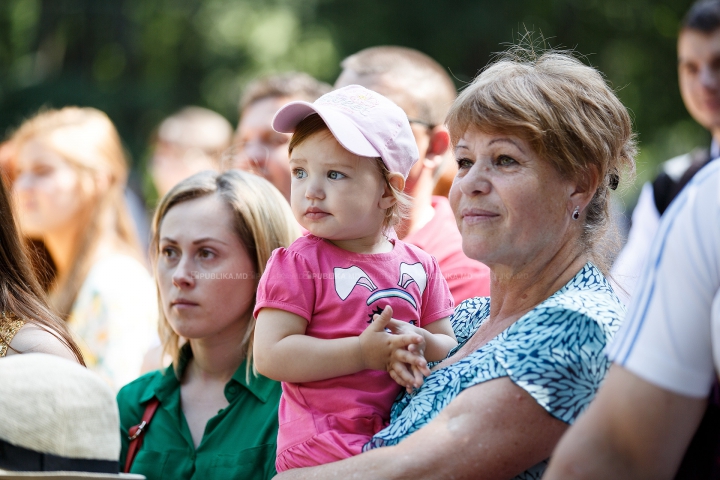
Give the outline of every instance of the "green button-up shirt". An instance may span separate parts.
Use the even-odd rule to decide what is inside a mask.
[[[122,388],[117,397],[120,414],[122,449],[120,466],[124,467],[129,442],[127,434],[129,428],[140,423],[147,402],[154,396],[160,401],[159,406],[146,431],[144,442],[133,463],[131,472],[145,475],[148,480],[167,479],[269,479],[276,475],[275,464],[278,423],[278,406],[281,393],[280,383],[261,376],[250,375],[250,384],[246,380],[246,362],[242,363],[224,389],[229,405],[208,421],[200,444],[196,450],[180,402],[180,383],[171,366],[165,372],[157,371],[145,375]],[[179,374],[183,372],[192,354],[188,348],[184,348],[180,359]]]

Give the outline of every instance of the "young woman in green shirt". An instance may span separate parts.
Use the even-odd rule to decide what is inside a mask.
[[[257,374],[252,365],[253,311],[257,283],[273,249],[288,246],[298,235],[298,228],[286,201],[272,185],[260,177],[234,170],[223,173],[203,172],[182,181],[162,199],[154,217],[152,251],[160,304],[160,332],[164,350],[174,359],[166,370],[147,374],[124,387],[118,394],[122,442],[121,465],[125,464],[129,446],[128,429],[140,423],[148,403],[155,397],[160,405],[144,433],[143,443],[134,459],[130,472],[144,474],[149,480],[204,478],[270,479],[275,475],[277,411],[281,391],[280,384]]]

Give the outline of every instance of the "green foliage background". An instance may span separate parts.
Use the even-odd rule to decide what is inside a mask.
[[[96,107],[107,112],[118,127],[132,157],[136,172],[143,172],[143,162],[152,130],[164,117],[185,105],[196,104],[219,111],[235,124],[237,120],[237,102],[243,86],[258,74],[292,69],[304,70],[332,84],[339,71],[339,60],[358,50],[372,45],[391,44],[410,46],[429,54],[449,69],[460,88],[485,66],[494,53],[502,50],[527,30],[542,33],[549,45],[575,49],[587,62],[603,71],[633,115],[641,149],[638,165],[638,183],[652,175],[658,162],[709,141],[709,135],[691,119],[683,107],[677,88],[675,43],[679,22],[692,2],[685,0],[443,0],[266,0],[0,0],[0,134],[6,134],[42,106],[59,107],[71,104]],[[638,189],[631,188],[625,194],[631,201]]]

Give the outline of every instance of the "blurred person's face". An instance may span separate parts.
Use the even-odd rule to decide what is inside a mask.
[[[681,32],[678,41],[678,69],[681,94],[686,107],[693,118],[704,127],[714,133],[720,133],[720,28],[709,34],[695,30],[687,29]]]
[[[239,334],[241,337],[247,327],[253,305],[256,286],[256,278],[253,262],[233,228],[235,220],[229,207],[214,194],[178,204],[168,211],[160,224],[159,235],[159,254],[156,267],[156,275],[163,312],[171,327],[178,335],[190,339],[222,338],[226,335]]]
[[[163,197],[169,190],[181,181],[201,171],[217,169],[215,163],[201,149],[184,147],[170,142],[160,140],[156,143],[150,167],[151,175],[159,197]]]
[[[16,178],[13,187],[17,200],[17,205],[20,227],[26,236],[37,238],[68,228],[83,211],[86,196],[82,194],[82,185],[83,179],[77,169],[60,155],[39,140],[30,140],[18,151],[15,173]]]
[[[467,256],[492,266],[501,265],[520,267],[535,261],[547,261],[559,251],[570,230],[572,208],[570,196],[575,188],[573,182],[564,179],[550,163],[540,158],[526,141],[511,135],[487,134],[473,129],[466,132],[455,146],[455,153],[459,170],[451,189],[449,198],[463,241],[463,251]]]
[[[244,109],[237,129],[235,141],[236,154],[231,167],[254,173],[263,177],[272,183],[289,201],[291,179],[288,154],[288,147],[291,135],[274,131],[271,125],[272,118],[281,107],[294,99],[286,97],[262,99],[251,104]]]

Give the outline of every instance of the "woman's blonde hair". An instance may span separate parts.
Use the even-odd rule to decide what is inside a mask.
[[[383,224],[383,228],[386,230],[402,222],[409,217],[412,204],[412,198],[401,190],[394,187],[389,180],[390,171],[380,157],[375,158],[377,168],[380,175],[391,192],[396,201],[392,206],[386,209]],[[292,150],[312,136],[320,132],[324,132],[331,133],[325,122],[318,114],[311,114],[300,122],[297,125],[289,143],[288,150],[289,154],[292,154]]]
[[[532,47],[515,46],[502,55],[463,90],[451,108],[446,121],[454,145],[470,128],[484,132],[512,134],[526,140],[540,157],[549,162],[565,177],[577,180],[588,179],[596,173],[600,183],[586,211],[584,230],[581,240],[592,260],[605,274],[608,270],[609,259],[617,248],[616,235],[609,235],[609,229],[612,225],[609,190],[616,188],[621,176],[634,174],[634,160],[637,150],[630,115],[598,70],[583,64],[569,52],[557,51],[536,52]]]
[[[200,172],[182,181],[174,187],[161,199],[153,218],[151,248],[151,257],[156,273],[159,254],[159,239],[162,222],[169,210],[180,203],[208,196],[215,195],[232,210],[234,218],[234,229],[254,264],[255,271],[256,287],[273,250],[282,247],[288,247],[300,234],[298,225],[293,216],[287,201],[277,189],[266,180],[255,175],[237,170],[229,170],[222,173],[211,171]],[[160,292],[158,290],[159,308],[159,330],[164,353],[171,356],[174,366],[177,367],[182,340],[172,329],[164,313]],[[251,314],[244,340],[244,352],[247,359],[248,377],[252,365],[252,349],[255,321]],[[254,299],[249,312],[254,308]]]
[[[85,207],[76,221],[80,223],[79,236],[75,241],[68,272],[58,275],[51,258],[41,239],[33,239],[31,246],[45,261],[35,261],[35,270],[41,282],[49,292],[50,303],[63,318],[67,318],[79,291],[93,263],[97,247],[108,231],[112,231],[119,243],[118,247],[141,260],[142,256],[137,236],[124,197],[124,192],[128,171],[127,162],[118,132],[106,114],[93,108],[67,107],[58,110],[46,110],[25,121],[10,139],[18,152],[28,141],[38,141],[65,159],[87,182],[80,182]],[[107,178],[107,185],[98,185],[97,178],[101,174]]]

